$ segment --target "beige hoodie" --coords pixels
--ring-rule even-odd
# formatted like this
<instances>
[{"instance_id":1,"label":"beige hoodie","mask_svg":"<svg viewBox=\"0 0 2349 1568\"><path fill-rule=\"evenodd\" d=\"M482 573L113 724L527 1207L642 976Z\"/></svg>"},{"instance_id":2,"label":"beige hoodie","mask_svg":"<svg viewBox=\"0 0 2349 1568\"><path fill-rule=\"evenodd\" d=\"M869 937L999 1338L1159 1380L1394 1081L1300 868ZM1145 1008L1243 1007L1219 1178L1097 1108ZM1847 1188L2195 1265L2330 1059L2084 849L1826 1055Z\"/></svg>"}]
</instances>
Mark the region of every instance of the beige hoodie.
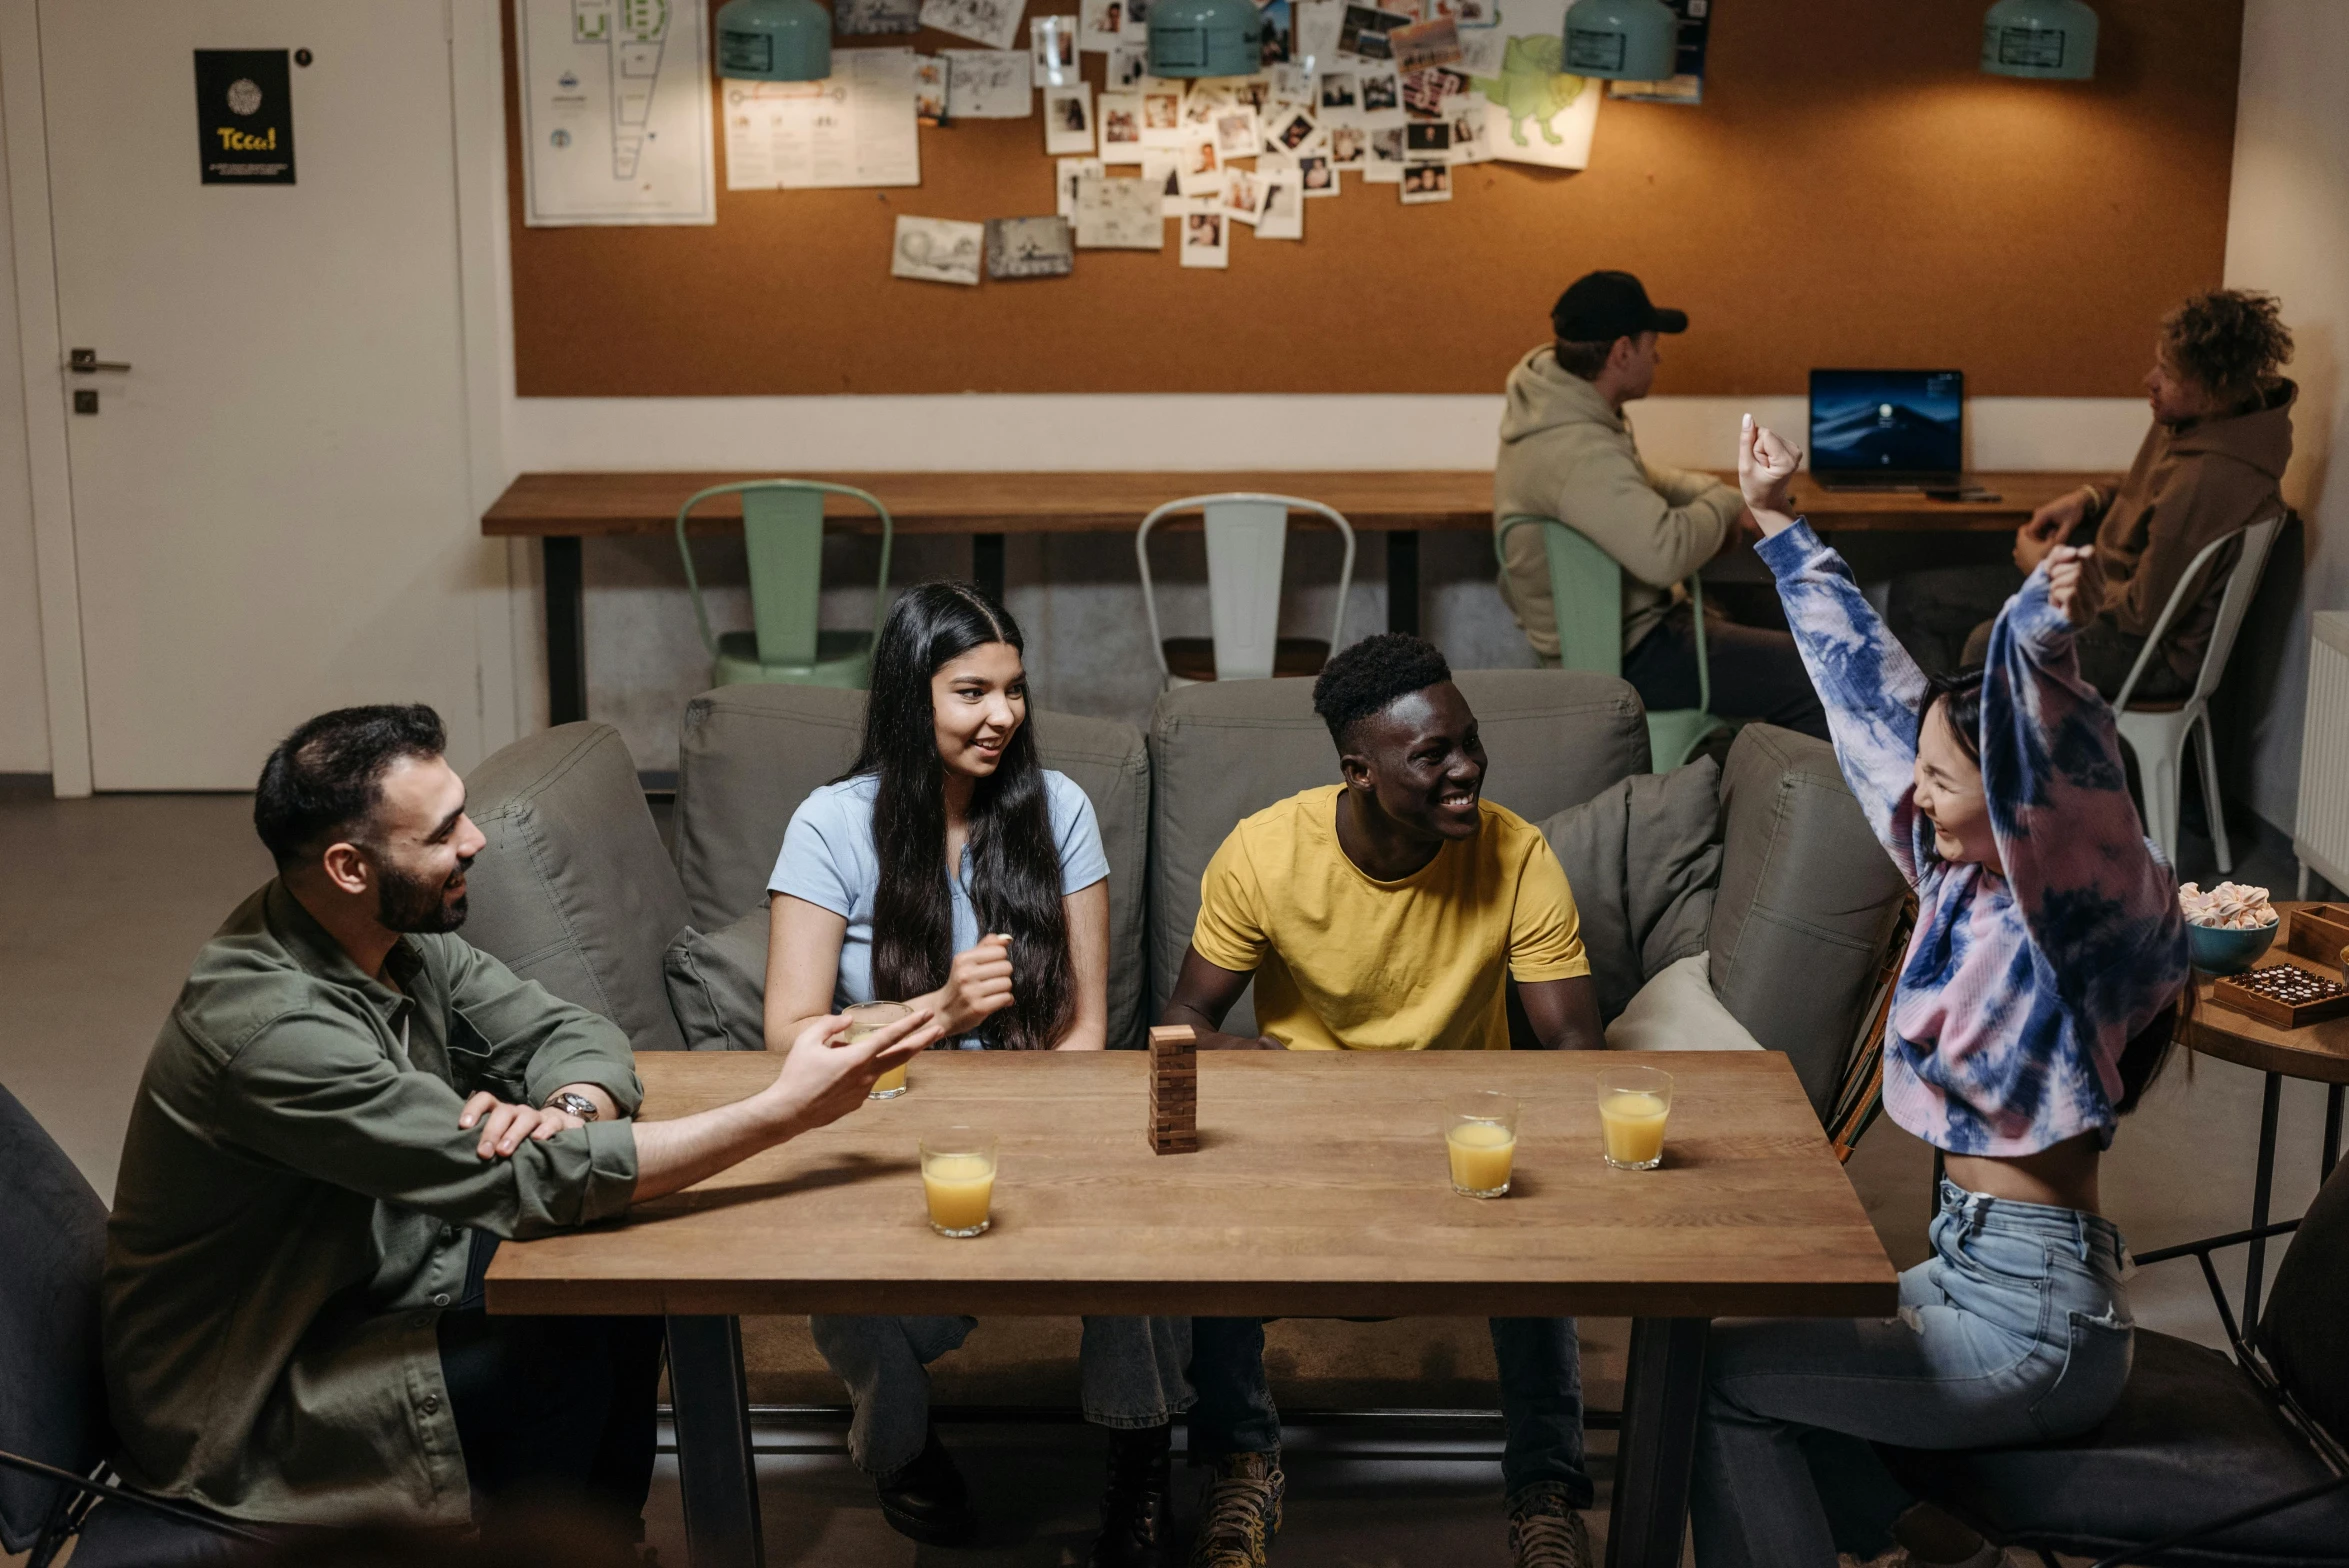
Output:
<instances>
[{"instance_id":1,"label":"beige hoodie","mask_svg":"<svg viewBox=\"0 0 2349 1568\"><path fill-rule=\"evenodd\" d=\"M1640 455L1627 420L1591 384L1560 367L1549 344L1527 354L1510 374L1495 475L1495 528L1507 517L1528 514L1559 519L1583 534L1622 565L1623 648L1627 653L1662 620L1682 580L1717 553L1743 508L1738 492L1713 477L1648 463ZM1542 531L1527 527L1510 534L1500 588L1536 652L1548 661L1560 656Z\"/></svg>"}]
</instances>

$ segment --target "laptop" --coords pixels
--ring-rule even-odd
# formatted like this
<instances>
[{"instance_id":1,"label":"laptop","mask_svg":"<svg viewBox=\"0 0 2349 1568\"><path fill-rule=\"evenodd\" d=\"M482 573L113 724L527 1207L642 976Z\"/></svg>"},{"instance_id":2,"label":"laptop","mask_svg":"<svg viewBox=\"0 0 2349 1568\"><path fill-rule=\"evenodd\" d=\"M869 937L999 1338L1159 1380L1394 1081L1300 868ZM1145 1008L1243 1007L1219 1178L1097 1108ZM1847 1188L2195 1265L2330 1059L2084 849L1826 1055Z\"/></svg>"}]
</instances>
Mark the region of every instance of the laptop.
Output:
<instances>
[{"instance_id":1,"label":"laptop","mask_svg":"<svg viewBox=\"0 0 2349 1568\"><path fill-rule=\"evenodd\" d=\"M1956 492L1962 490L1964 380L1962 371L1815 369L1809 373L1810 467L1814 481L1827 490Z\"/></svg>"}]
</instances>

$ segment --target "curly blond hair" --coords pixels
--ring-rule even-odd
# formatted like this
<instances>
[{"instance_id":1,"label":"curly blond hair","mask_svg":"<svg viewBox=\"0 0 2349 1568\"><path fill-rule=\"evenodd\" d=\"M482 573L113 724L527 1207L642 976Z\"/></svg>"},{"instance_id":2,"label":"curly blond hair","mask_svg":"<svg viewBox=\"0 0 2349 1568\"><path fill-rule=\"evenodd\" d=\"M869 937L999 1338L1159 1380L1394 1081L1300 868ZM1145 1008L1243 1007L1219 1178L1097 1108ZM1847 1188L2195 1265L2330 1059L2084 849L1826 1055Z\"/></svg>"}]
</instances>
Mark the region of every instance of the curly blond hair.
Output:
<instances>
[{"instance_id":1,"label":"curly blond hair","mask_svg":"<svg viewBox=\"0 0 2349 1568\"><path fill-rule=\"evenodd\" d=\"M2292 358L2293 336L2281 319L2279 303L2274 296L2260 291L2213 290L2191 297L2162 320L2160 343L2175 369L2224 402L2240 403L2257 394L2263 381Z\"/></svg>"}]
</instances>

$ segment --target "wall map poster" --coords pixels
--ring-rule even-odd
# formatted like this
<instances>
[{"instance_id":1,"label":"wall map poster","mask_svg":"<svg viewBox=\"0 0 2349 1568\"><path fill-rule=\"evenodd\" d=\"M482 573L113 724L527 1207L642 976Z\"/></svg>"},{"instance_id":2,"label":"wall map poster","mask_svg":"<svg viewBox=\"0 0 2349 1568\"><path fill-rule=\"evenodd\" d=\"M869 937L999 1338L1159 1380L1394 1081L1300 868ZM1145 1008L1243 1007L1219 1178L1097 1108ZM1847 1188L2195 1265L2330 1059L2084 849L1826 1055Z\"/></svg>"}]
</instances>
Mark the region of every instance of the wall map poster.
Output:
<instances>
[{"instance_id":1,"label":"wall map poster","mask_svg":"<svg viewBox=\"0 0 2349 1568\"><path fill-rule=\"evenodd\" d=\"M296 183L294 139L288 50L194 50L201 178L203 184L258 184L291 185Z\"/></svg>"},{"instance_id":2,"label":"wall map poster","mask_svg":"<svg viewBox=\"0 0 2349 1568\"><path fill-rule=\"evenodd\" d=\"M514 0L526 176L525 221L530 226L715 223L715 167L706 9L696 0Z\"/></svg>"}]
</instances>

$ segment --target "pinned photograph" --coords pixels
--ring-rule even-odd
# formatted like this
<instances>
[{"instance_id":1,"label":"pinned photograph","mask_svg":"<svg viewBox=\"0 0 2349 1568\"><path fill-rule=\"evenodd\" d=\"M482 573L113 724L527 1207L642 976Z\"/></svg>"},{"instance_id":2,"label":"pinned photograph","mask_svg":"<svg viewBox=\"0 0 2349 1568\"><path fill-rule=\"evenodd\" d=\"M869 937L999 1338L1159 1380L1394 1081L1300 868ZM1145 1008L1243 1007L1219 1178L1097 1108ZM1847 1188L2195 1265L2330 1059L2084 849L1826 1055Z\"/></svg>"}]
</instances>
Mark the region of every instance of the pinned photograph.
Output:
<instances>
[{"instance_id":1,"label":"pinned photograph","mask_svg":"<svg viewBox=\"0 0 2349 1568\"><path fill-rule=\"evenodd\" d=\"M1270 72L1272 103L1311 107L1314 101L1314 73L1307 67L1293 62L1273 66Z\"/></svg>"},{"instance_id":2,"label":"pinned photograph","mask_svg":"<svg viewBox=\"0 0 2349 1568\"><path fill-rule=\"evenodd\" d=\"M1292 58L1292 0L1264 0L1259 6L1260 25L1260 63L1268 69L1287 62Z\"/></svg>"},{"instance_id":3,"label":"pinned photograph","mask_svg":"<svg viewBox=\"0 0 2349 1568\"><path fill-rule=\"evenodd\" d=\"M1451 161L1455 166L1491 161L1493 154L1489 139L1487 122L1481 111L1471 108L1460 111L1451 122Z\"/></svg>"},{"instance_id":4,"label":"pinned photograph","mask_svg":"<svg viewBox=\"0 0 2349 1568\"><path fill-rule=\"evenodd\" d=\"M1180 265L1187 268L1195 267L1221 269L1228 267L1229 247L1229 223L1221 212L1195 210L1185 215L1181 221Z\"/></svg>"},{"instance_id":5,"label":"pinned photograph","mask_svg":"<svg viewBox=\"0 0 2349 1568\"><path fill-rule=\"evenodd\" d=\"M1177 151L1161 149L1145 149L1141 163L1141 177L1143 182L1152 186L1160 193L1160 212L1163 217L1179 217L1189 209L1180 188L1179 169L1181 156Z\"/></svg>"},{"instance_id":6,"label":"pinned photograph","mask_svg":"<svg viewBox=\"0 0 2349 1568\"><path fill-rule=\"evenodd\" d=\"M1496 0L1444 0L1451 9L1456 25L1463 29L1478 29L1495 27L1499 21L1499 11Z\"/></svg>"},{"instance_id":7,"label":"pinned photograph","mask_svg":"<svg viewBox=\"0 0 2349 1568\"><path fill-rule=\"evenodd\" d=\"M1366 128L1355 125L1337 125L1329 129L1328 157L1334 169L1363 166L1368 160L1370 132Z\"/></svg>"},{"instance_id":8,"label":"pinned photograph","mask_svg":"<svg viewBox=\"0 0 2349 1568\"><path fill-rule=\"evenodd\" d=\"M1151 0L1125 0L1125 10L1121 34L1127 45L1146 46L1148 33L1148 18Z\"/></svg>"},{"instance_id":9,"label":"pinned photograph","mask_svg":"<svg viewBox=\"0 0 2349 1568\"><path fill-rule=\"evenodd\" d=\"M950 119L1025 118L1033 111L1032 66L1027 56L1015 50L943 50L948 76L947 112Z\"/></svg>"},{"instance_id":10,"label":"pinned photograph","mask_svg":"<svg viewBox=\"0 0 2349 1568\"><path fill-rule=\"evenodd\" d=\"M1341 195L1341 181L1338 169L1325 152L1300 157L1297 165L1301 194L1307 198Z\"/></svg>"},{"instance_id":11,"label":"pinned photograph","mask_svg":"<svg viewBox=\"0 0 2349 1568\"><path fill-rule=\"evenodd\" d=\"M947 119L949 99L948 66L942 58L931 56L916 56L913 75L916 119L923 124L938 125Z\"/></svg>"},{"instance_id":12,"label":"pinned photograph","mask_svg":"<svg viewBox=\"0 0 2349 1568\"><path fill-rule=\"evenodd\" d=\"M983 224L903 215L896 217L891 267L893 277L971 286L980 284L985 231Z\"/></svg>"},{"instance_id":13,"label":"pinned photograph","mask_svg":"<svg viewBox=\"0 0 2349 1568\"><path fill-rule=\"evenodd\" d=\"M1451 125L1443 122L1413 122L1405 128L1405 155L1408 160L1439 158L1448 164L1451 141Z\"/></svg>"},{"instance_id":14,"label":"pinned photograph","mask_svg":"<svg viewBox=\"0 0 2349 1568\"><path fill-rule=\"evenodd\" d=\"M1075 220L1079 181L1087 176L1100 177L1104 172L1103 161L1093 158L1061 158L1056 161L1056 212L1063 218Z\"/></svg>"},{"instance_id":15,"label":"pinned photograph","mask_svg":"<svg viewBox=\"0 0 2349 1568\"><path fill-rule=\"evenodd\" d=\"M1253 226L1261 208L1268 178L1250 170L1232 169L1227 172L1225 189L1218 209L1235 221Z\"/></svg>"},{"instance_id":16,"label":"pinned photograph","mask_svg":"<svg viewBox=\"0 0 2349 1568\"><path fill-rule=\"evenodd\" d=\"M1363 61L1384 63L1392 60L1393 54L1387 35L1394 29L1410 25L1416 18L1365 5L1349 3L1345 9L1337 45L1337 55Z\"/></svg>"},{"instance_id":17,"label":"pinned photograph","mask_svg":"<svg viewBox=\"0 0 2349 1568\"><path fill-rule=\"evenodd\" d=\"M1224 101L1243 105L1261 113L1272 98L1272 77L1269 71L1223 79L1218 89L1224 96Z\"/></svg>"},{"instance_id":18,"label":"pinned photograph","mask_svg":"<svg viewBox=\"0 0 2349 1568\"><path fill-rule=\"evenodd\" d=\"M1447 101L1468 94L1471 79L1464 73L1450 69L1433 68L1404 73L1401 78L1403 104L1408 114L1426 118L1444 118L1450 113Z\"/></svg>"},{"instance_id":19,"label":"pinned photograph","mask_svg":"<svg viewBox=\"0 0 2349 1568\"><path fill-rule=\"evenodd\" d=\"M1402 104L1398 77L1392 70L1363 73L1360 77L1361 112L1365 119L1376 123L1380 118L1391 119L1401 112Z\"/></svg>"},{"instance_id":20,"label":"pinned photograph","mask_svg":"<svg viewBox=\"0 0 2349 1568\"><path fill-rule=\"evenodd\" d=\"M1121 43L1108 50L1105 75L1106 85L1114 90L1138 89L1148 77L1148 50L1146 44Z\"/></svg>"},{"instance_id":21,"label":"pinned photograph","mask_svg":"<svg viewBox=\"0 0 2349 1568\"><path fill-rule=\"evenodd\" d=\"M1264 181L1265 190L1254 229L1257 238L1267 240L1303 240L1303 203L1299 171L1280 171Z\"/></svg>"},{"instance_id":22,"label":"pinned photograph","mask_svg":"<svg viewBox=\"0 0 2349 1568\"><path fill-rule=\"evenodd\" d=\"M1448 201L1452 199L1452 174L1450 164L1443 162L1414 160L1403 165L1399 181L1401 204L1416 204Z\"/></svg>"},{"instance_id":23,"label":"pinned photograph","mask_svg":"<svg viewBox=\"0 0 2349 1568\"><path fill-rule=\"evenodd\" d=\"M1143 148L1141 95L1104 92L1096 103L1100 155L1106 163L1131 164L1140 163Z\"/></svg>"},{"instance_id":24,"label":"pinned photograph","mask_svg":"<svg viewBox=\"0 0 2349 1568\"><path fill-rule=\"evenodd\" d=\"M1212 138L1199 136L1181 150L1178 168L1179 188L1186 198L1221 198L1225 182L1224 163Z\"/></svg>"},{"instance_id":25,"label":"pinned photograph","mask_svg":"<svg viewBox=\"0 0 2349 1568\"><path fill-rule=\"evenodd\" d=\"M920 0L837 0L834 11L834 32L841 36L855 36L916 33L921 29Z\"/></svg>"},{"instance_id":26,"label":"pinned photograph","mask_svg":"<svg viewBox=\"0 0 2349 1568\"><path fill-rule=\"evenodd\" d=\"M1360 168L1366 184L1395 183L1399 181L1405 154L1405 132L1402 126L1372 130L1368 136L1368 157Z\"/></svg>"},{"instance_id":27,"label":"pinned photograph","mask_svg":"<svg viewBox=\"0 0 2349 1568\"><path fill-rule=\"evenodd\" d=\"M1456 21L1446 17L1392 29L1387 36L1395 64L1399 70L1412 71L1453 64L1463 57Z\"/></svg>"},{"instance_id":28,"label":"pinned photograph","mask_svg":"<svg viewBox=\"0 0 2349 1568\"><path fill-rule=\"evenodd\" d=\"M1161 251L1164 243L1164 223L1158 190L1147 178L1139 179L1098 174L1084 176L1078 186L1074 240L1079 248L1110 248Z\"/></svg>"},{"instance_id":29,"label":"pinned photograph","mask_svg":"<svg viewBox=\"0 0 2349 1568\"><path fill-rule=\"evenodd\" d=\"M1123 35L1125 12L1124 0L1080 0L1079 23L1079 41L1082 49L1092 52L1107 52L1115 46Z\"/></svg>"},{"instance_id":30,"label":"pinned photograph","mask_svg":"<svg viewBox=\"0 0 2349 1568\"><path fill-rule=\"evenodd\" d=\"M1026 0L922 0L919 16L921 24L979 42L993 49L1010 50L1014 45Z\"/></svg>"},{"instance_id":31,"label":"pinned photograph","mask_svg":"<svg viewBox=\"0 0 2349 1568\"><path fill-rule=\"evenodd\" d=\"M1218 111L1212 123L1213 135L1217 150L1224 160L1253 157L1260 151L1261 133L1257 110L1248 107L1234 106Z\"/></svg>"},{"instance_id":32,"label":"pinned photograph","mask_svg":"<svg viewBox=\"0 0 2349 1568\"><path fill-rule=\"evenodd\" d=\"M1326 72L1337 63L1338 40L1341 36L1346 0L1295 0L1294 38L1294 62L1301 68L1315 72Z\"/></svg>"},{"instance_id":33,"label":"pinned photograph","mask_svg":"<svg viewBox=\"0 0 2349 1568\"><path fill-rule=\"evenodd\" d=\"M985 260L988 279L1011 280L1067 276L1073 269L1072 231L1068 220L1059 216L991 219L985 223Z\"/></svg>"},{"instance_id":34,"label":"pinned photograph","mask_svg":"<svg viewBox=\"0 0 2349 1568\"><path fill-rule=\"evenodd\" d=\"M1073 86L1080 82L1076 18L1071 15L1034 16L1030 21L1030 47L1033 63L1033 85L1040 87Z\"/></svg>"},{"instance_id":35,"label":"pinned photograph","mask_svg":"<svg viewBox=\"0 0 2349 1568\"><path fill-rule=\"evenodd\" d=\"M1044 90L1045 153L1051 155L1091 153L1095 147L1090 85L1080 83L1072 87L1052 87Z\"/></svg>"},{"instance_id":36,"label":"pinned photograph","mask_svg":"<svg viewBox=\"0 0 2349 1568\"><path fill-rule=\"evenodd\" d=\"M1277 151L1294 156L1319 149L1325 139L1322 129L1313 115L1301 108L1280 113L1269 125L1264 135L1264 146L1267 151Z\"/></svg>"},{"instance_id":37,"label":"pinned photograph","mask_svg":"<svg viewBox=\"0 0 2349 1568\"><path fill-rule=\"evenodd\" d=\"M1357 78L1352 72L1329 72L1320 76L1319 105L1323 115L1341 115L1357 112L1360 108Z\"/></svg>"}]
</instances>

